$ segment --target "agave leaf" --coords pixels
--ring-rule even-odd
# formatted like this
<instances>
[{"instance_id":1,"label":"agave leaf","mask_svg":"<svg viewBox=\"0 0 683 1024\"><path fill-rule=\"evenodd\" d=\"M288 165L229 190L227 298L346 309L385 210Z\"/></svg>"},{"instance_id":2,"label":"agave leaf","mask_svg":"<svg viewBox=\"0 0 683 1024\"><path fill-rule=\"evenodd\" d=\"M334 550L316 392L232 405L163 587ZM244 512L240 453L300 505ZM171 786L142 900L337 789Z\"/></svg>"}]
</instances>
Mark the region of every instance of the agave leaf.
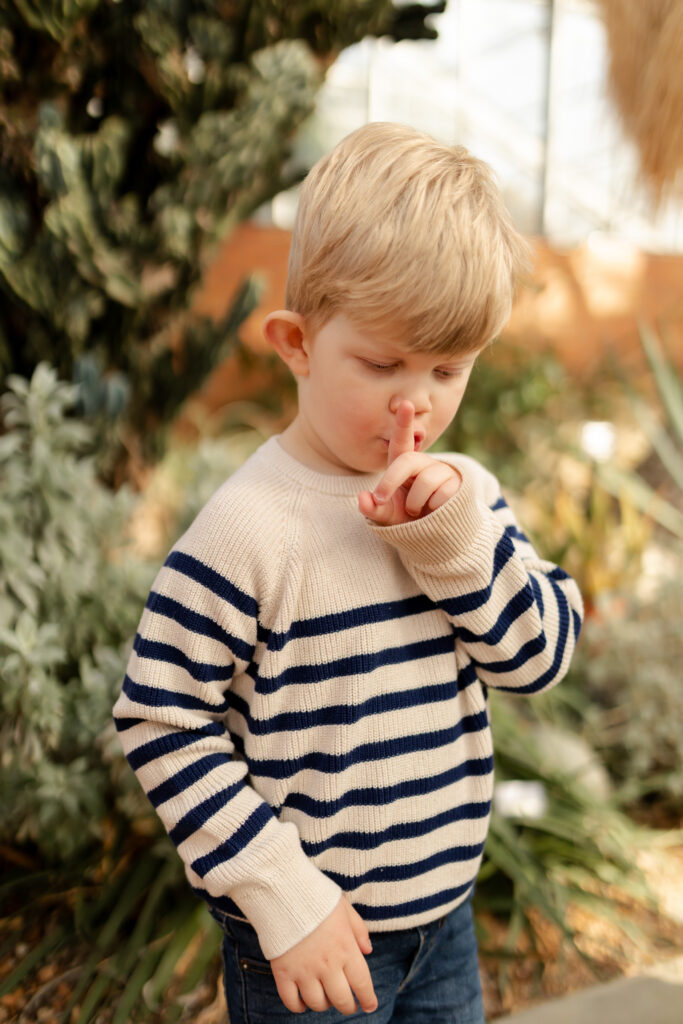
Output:
<instances>
[{"instance_id":1,"label":"agave leaf","mask_svg":"<svg viewBox=\"0 0 683 1024\"><path fill-rule=\"evenodd\" d=\"M677 537L683 539L683 514L669 502L658 494L635 473L623 470L609 463L598 464L597 471L598 479L605 489L618 498L624 495L637 508Z\"/></svg>"},{"instance_id":2,"label":"agave leaf","mask_svg":"<svg viewBox=\"0 0 683 1024\"><path fill-rule=\"evenodd\" d=\"M174 974L178 962L189 946L191 941L201 928L201 906L197 906L195 912L188 914L186 910L174 921L169 941L154 972L145 983L143 993L146 1004L152 1009L157 1009L162 993L165 992Z\"/></svg>"},{"instance_id":3,"label":"agave leaf","mask_svg":"<svg viewBox=\"0 0 683 1024\"><path fill-rule=\"evenodd\" d=\"M644 431L656 453L678 488L683 492L683 457L667 432L660 425L652 414L642 402L634 403L637 420Z\"/></svg>"},{"instance_id":4,"label":"agave leaf","mask_svg":"<svg viewBox=\"0 0 683 1024\"><path fill-rule=\"evenodd\" d=\"M68 1020L72 1009L78 1004L81 996L89 982L97 972L101 962L116 943L120 929L151 879L152 874L156 871L157 865L153 858L144 856L133 870L112 912L95 940L93 952L84 965L82 974L73 991L63 1019ZM87 1020L83 1008L86 1004L95 1008L110 981L105 977L103 988L101 975L92 985L81 1008L80 1020Z\"/></svg>"},{"instance_id":5,"label":"agave leaf","mask_svg":"<svg viewBox=\"0 0 683 1024\"><path fill-rule=\"evenodd\" d=\"M672 425L680 441L683 442L683 390L678 380L676 372L667 359L655 333L646 323L640 323L640 339L653 372L663 404Z\"/></svg>"}]
</instances>

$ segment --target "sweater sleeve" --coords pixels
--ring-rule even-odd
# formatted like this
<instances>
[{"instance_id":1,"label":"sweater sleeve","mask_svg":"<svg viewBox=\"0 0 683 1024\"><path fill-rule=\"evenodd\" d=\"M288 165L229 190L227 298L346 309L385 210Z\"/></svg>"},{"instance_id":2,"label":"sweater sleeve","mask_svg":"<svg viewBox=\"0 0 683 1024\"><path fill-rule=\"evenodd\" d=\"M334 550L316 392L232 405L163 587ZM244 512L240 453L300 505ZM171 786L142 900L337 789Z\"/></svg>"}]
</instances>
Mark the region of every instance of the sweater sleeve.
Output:
<instances>
[{"instance_id":1,"label":"sweater sleeve","mask_svg":"<svg viewBox=\"0 0 683 1024\"><path fill-rule=\"evenodd\" d=\"M342 892L303 852L295 824L281 822L248 781L246 764L235 755L235 745L225 723L234 679L253 668L258 642L258 604L253 596L224 575L221 537L217 543L198 545L191 532L174 548L157 577L144 610L114 714L118 734L128 760L185 863L189 882L216 909L228 909L226 898L235 902L257 931L266 958L282 954L313 931L335 908Z\"/></svg>"},{"instance_id":2,"label":"sweater sleeve","mask_svg":"<svg viewBox=\"0 0 683 1024\"><path fill-rule=\"evenodd\" d=\"M566 674L581 628L583 609L579 590L569 575L554 564L540 558L522 531L501 493L496 478L468 457L445 457L460 471L463 481L458 493L441 507L417 521L393 526L368 526L396 549L403 563L423 592L443 610L452 624L456 640L476 666L478 677L488 686L521 694L533 694L550 688Z\"/></svg>"}]
</instances>

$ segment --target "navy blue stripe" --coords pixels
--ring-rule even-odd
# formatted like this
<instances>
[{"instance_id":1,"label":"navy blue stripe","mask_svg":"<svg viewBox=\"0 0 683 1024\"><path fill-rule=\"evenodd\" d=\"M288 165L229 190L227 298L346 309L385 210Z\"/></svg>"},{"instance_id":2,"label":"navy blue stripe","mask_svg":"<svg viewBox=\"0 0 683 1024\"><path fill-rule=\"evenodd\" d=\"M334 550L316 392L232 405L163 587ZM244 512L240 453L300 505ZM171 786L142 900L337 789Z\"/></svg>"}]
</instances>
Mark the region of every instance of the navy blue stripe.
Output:
<instances>
[{"instance_id":1,"label":"navy blue stripe","mask_svg":"<svg viewBox=\"0 0 683 1024\"><path fill-rule=\"evenodd\" d=\"M494 504L490 508L491 512L496 512L509 507L507 503L501 495Z\"/></svg>"},{"instance_id":2,"label":"navy blue stripe","mask_svg":"<svg viewBox=\"0 0 683 1024\"><path fill-rule=\"evenodd\" d=\"M255 599L240 589L223 576L196 558L180 551L174 550L168 556L165 565L197 582L245 614L257 620L258 616L258 605Z\"/></svg>"},{"instance_id":3,"label":"navy blue stripe","mask_svg":"<svg viewBox=\"0 0 683 1024\"><path fill-rule=\"evenodd\" d=\"M543 618L544 612L544 604L541 586L535 574L531 573L529 577L530 583L533 590L535 600L538 607L541 618Z\"/></svg>"},{"instance_id":4,"label":"navy blue stripe","mask_svg":"<svg viewBox=\"0 0 683 1024\"><path fill-rule=\"evenodd\" d=\"M463 734L479 732L489 727L486 712L482 711L462 718L459 722L445 729L363 744L345 753L339 754L327 754L322 752L310 751L297 758L286 760L277 758L260 760L248 758L249 773L256 776L284 780L307 768L329 774L341 773L356 764L392 758L419 751L433 750L451 744Z\"/></svg>"},{"instance_id":5,"label":"navy blue stripe","mask_svg":"<svg viewBox=\"0 0 683 1024\"><path fill-rule=\"evenodd\" d=\"M547 574L547 578L551 580L558 581L570 580L571 578L569 574L559 567L555 567L554 569Z\"/></svg>"},{"instance_id":6,"label":"navy blue stripe","mask_svg":"<svg viewBox=\"0 0 683 1024\"><path fill-rule=\"evenodd\" d=\"M336 633L346 630L425 613L436 610L434 602L423 593L402 600L352 607L338 613L324 615L303 620L294 621L285 633L268 632L264 629L259 636L259 640L265 640L269 650L280 651L292 640Z\"/></svg>"},{"instance_id":7,"label":"navy blue stripe","mask_svg":"<svg viewBox=\"0 0 683 1024\"><path fill-rule=\"evenodd\" d=\"M310 816L326 819L346 808L365 806L384 806L404 798L419 798L443 788L466 777L479 777L490 774L494 766L493 756L479 759L469 759L447 770L427 778L409 779L388 787L368 787L351 789L333 800L318 800L304 793L292 792L285 799L283 807L301 811ZM489 813L490 802L461 805L463 817L480 818Z\"/></svg>"},{"instance_id":8,"label":"navy blue stripe","mask_svg":"<svg viewBox=\"0 0 683 1024\"><path fill-rule=\"evenodd\" d=\"M307 710L284 712L268 718L256 718L251 714L248 702L234 694L231 698L231 709L241 714L245 720L249 732L253 735L266 735L280 731L299 731L326 725L354 725L367 716L389 713L451 700L477 679L474 665L468 664L457 679L440 684L427 685L408 690L377 695L358 704L338 704Z\"/></svg>"},{"instance_id":9,"label":"navy blue stripe","mask_svg":"<svg viewBox=\"0 0 683 1024\"><path fill-rule=\"evenodd\" d=\"M526 535L514 524L511 524L505 527L505 534L513 539L530 545L531 543Z\"/></svg>"},{"instance_id":10,"label":"navy blue stripe","mask_svg":"<svg viewBox=\"0 0 683 1024\"><path fill-rule=\"evenodd\" d=\"M514 555L514 546L510 538L503 534L499 540L494 551L493 568L491 580L487 586L483 588L458 597L446 599L439 602L439 606L449 615L453 617L471 612L481 607L490 599L494 582L502 570Z\"/></svg>"},{"instance_id":11,"label":"navy blue stripe","mask_svg":"<svg viewBox=\"0 0 683 1024\"><path fill-rule=\"evenodd\" d=\"M235 658L249 662L253 658L254 646L235 636L224 629L210 617L191 610L181 603L155 591L151 591L147 601L147 608L152 612L168 618L177 623L190 632L213 639L227 646Z\"/></svg>"},{"instance_id":12,"label":"navy blue stripe","mask_svg":"<svg viewBox=\"0 0 683 1024\"><path fill-rule=\"evenodd\" d=\"M264 803L259 805L243 824L233 835L208 854L199 858L192 862L191 867L200 877L229 860L244 849L265 827L269 822L274 820L273 814L268 805Z\"/></svg>"},{"instance_id":13,"label":"navy blue stripe","mask_svg":"<svg viewBox=\"0 0 683 1024\"><path fill-rule=\"evenodd\" d=\"M454 651L454 637L452 631L443 636L385 649L375 652L367 652L318 664L307 664L292 666L276 676L271 677L255 676L255 688L259 694L270 694L289 684L311 684L345 676L367 674L381 667L437 656Z\"/></svg>"},{"instance_id":14,"label":"navy blue stripe","mask_svg":"<svg viewBox=\"0 0 683 1024\"><path fill-rule=\"evenodd\" d=\"M492 646L500 643L512 624L530 608L534 605L534 597L531 587L527 585L517 592L502 610L496 622L486 633L480 634L475 633L463 627L457 627L456 631L458 638L465 642L472 643L482 643Z\"/></svg>"},{"instance_id":15,"label":"navy blue stripe","mask_svg":"<svg viewBox=\"0 0 683 1024\"><path fill-rule=\"evenodd\" d=\"M431 817L411 822L399 822L381 830L370 833L366 830L344 831L333 834L315 843L302 841L302 847L308 856L315 856L329 849L374 850L386 842L409 840L425 836L445 826L464 820L473 820L471 812L474 806L479 810L485 805L487 811L477 817L486 817L490 809L490 804L467 804L450 808ZM479 851L484 848L482 842Z\"/></svg>"},{"instance_id":16,"label":"navy blue stripe","mask_svg":"<svg viewBox=\"0 0 683 1024\"><path fill-rule=\"evenodd\" d=\"M209 907L222 913L241 918L245 918L245 914L233 900L226 896L216 896L211 894L204 888L197 886L191 886L193 892L200 898L206 901Z\"/></svg>"},{"instance_id":17,"label":"navy blue stripe","mask_svg":"<svg viewBox=\"0 0 683 1024\"><path fill-rule=\"evenodd\" d=\"M177 751L208 737L226 736L224 724L215 722L210 722L198 729L169 732L165 735L144 744L127 754L127 759L133 770L137 770L144 765L155 759Z\"/></svg>"},{"instance_id":18,"label":"navy blue stripe","mask_svg":"<svg viewBox=\"0 0 683 1024\"><path fill-rule=\"evenodd\" d=\"M391 905L375 906L353 902L354 907L364 920L369 921L387 920L398 917L407 917L450 904L456 899L464 894L473 886L474 878L469 881L456 887L444 890L430 896Z\"/></svg>"},{"instance_id":19,"label":"navy blue stripe","mask_svg":"<svg viewBox=\"0 0 683 1024\"><path fill-rule=\"evenodd\" d=\"M124 717L114 716L114 721L117 732L123 732L145 721L145 719L130 717Z\"/></svg>"},{"instance_id":20,"label":"navy blue stripe","mask_svg":"<svg viewBox=\"0 0 683 1024\"><path fill-rule=\"evenodd\" d=\"M188 811L169 832L169 836L177 847L184 841L204 826L209 819L226 806L236 793L244 787L244 781L240 779L224 789L215 792Z\"/></svg>"},{"instance_id":21,"label":"navy blue stripe","mask_svg":"<svg viewBox=\"0 0 683 1024\"><path fill-rule=\"evenodd\" d=\"M567 599L559 586L551 581L558 605L558 636L553 661L549 668L533 682L521 687L508 687L495 684L497 689L506 690L518 694L535 693L547 687L557 679L558 672L564 656L571 621L569 605Z\"/></svg>"},{"instance_id":22,"label":"navy blue stripe","mask_svg":"<svg viewBox=\"0 0 683 1024\"><path fill-rule=\"evenodd\" d=\"M446 864L459 863L480 857L483 851L484 842L470 846L459 846L439 851L420 861L403 864L379 867L367 871L359 875L353 876L327 870L326 875L347 892L367 883L378 882L397 882L406 881L427 873Z\"/></svg>"},{"instance_id":23,"label":"navy blue stripe","mask_svg":"<svg viewBox=\"0 0 683 1024\"><path fill-rule=\"evenodd\" d=\"M200 710L218 714L223 714L228 710L229 702L226 698L219 704L213 704L187 693L177 692L159 687L148 686L136 683L126 674L123 685L123 691L131 701L151 707L177 707L190 710Z\"/></svg>"},{"instance_id":24,"label":"navy blue stripe","mask_svg":"<svg viewBox=\"0 0 683 1024\"><path fill-rule=\"evenodd\" d=\"M201 779L215 768L224 765L232 765L233 761L229 755L221 753L212 753L202 757L174 774L146 794L154 807L158 807L168 800L178 795Z\"/></svg>"},{"instance_id":25,"label":"navy blue stripe","mask_svg":"<svg viewBox=\"0 0 683 1024\"><path fill-rule=\"evenodd\" d=\"M581 631L582 625L582 620L580 615L576 610L572 609L572 613L574 630L574 636L575 642L577 642Z\"/></svg>"},{"instance_id":26,"label":"navy blue stripe","mask_svg":"<svg viewBox=\"0 0 683 1024\"><path fill-rule=\"evenodd\" d=\"M139 657L173 664L184 669L194 679L200 682L227 681L232 678L235 668L233 661L226 665L217 665L209 663L195 662L186 655L184 651L170 644L145 639L138 632L134 642L134 649Z\"/></svg>"},{"instance_id":27,"label":"navy blue stripe","mask_svg":"<svg viewBox=\"0 0 683 1024\"><path fill-rule=\"evenodd\" d=\"M547 643L545 632L541 631L538 635L522 645L513 657L491 662L478 661L477 664L482 671L490 672L496 674L506 674L517 670L533 657L545 650Z\"/></svg>"}]
</instances>

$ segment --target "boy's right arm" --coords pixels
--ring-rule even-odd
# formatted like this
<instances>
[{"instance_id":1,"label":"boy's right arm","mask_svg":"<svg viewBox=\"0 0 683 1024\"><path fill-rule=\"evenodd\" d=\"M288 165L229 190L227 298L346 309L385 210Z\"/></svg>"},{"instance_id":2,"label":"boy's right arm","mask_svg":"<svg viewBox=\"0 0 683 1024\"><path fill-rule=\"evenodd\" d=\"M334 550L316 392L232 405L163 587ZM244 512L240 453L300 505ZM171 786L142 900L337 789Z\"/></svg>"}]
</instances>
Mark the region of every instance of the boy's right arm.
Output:
<instances>
[{"instance_id":1,"label":"boy's right arm","mask_svg":"<svg viewBox=\"0 0 683 1024\"><path fill-rule=\"evenodd\" d=\"M185 863L191 885L219 908L228 895L255 927L265 956L270 959L280 956L312 933L337 907L342 890L304 854L295 824L278 820L266 802L247 781L247 764L233 757L234 744L225 722L233 673L246 671L252 662L257 636L256 602L219 572L209 553L189 541L184 550L174 549L158 575L143 614L114 716L123 750Z\"/></svg>"}]
</instances>

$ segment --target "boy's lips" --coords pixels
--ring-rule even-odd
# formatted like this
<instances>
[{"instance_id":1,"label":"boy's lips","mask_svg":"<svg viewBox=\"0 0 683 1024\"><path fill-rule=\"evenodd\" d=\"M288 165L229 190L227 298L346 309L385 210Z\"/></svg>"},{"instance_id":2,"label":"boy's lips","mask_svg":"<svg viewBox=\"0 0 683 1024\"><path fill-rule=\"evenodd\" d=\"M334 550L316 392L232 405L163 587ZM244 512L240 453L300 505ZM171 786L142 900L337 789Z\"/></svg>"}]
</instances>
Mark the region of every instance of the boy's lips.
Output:
<instances>
[{"instance_id":1,"label":"boy's lips","mask_svg":"<svg viewBox=\"0 0 683 1024\"><path fill-rule=\"evenodd\" d=\"M419 451L425 439L425 432L414 432L414 450ZM388 447L390 443L389 439L382 437L381 439L384 444Z\"/></svg>"}]
</instances>

